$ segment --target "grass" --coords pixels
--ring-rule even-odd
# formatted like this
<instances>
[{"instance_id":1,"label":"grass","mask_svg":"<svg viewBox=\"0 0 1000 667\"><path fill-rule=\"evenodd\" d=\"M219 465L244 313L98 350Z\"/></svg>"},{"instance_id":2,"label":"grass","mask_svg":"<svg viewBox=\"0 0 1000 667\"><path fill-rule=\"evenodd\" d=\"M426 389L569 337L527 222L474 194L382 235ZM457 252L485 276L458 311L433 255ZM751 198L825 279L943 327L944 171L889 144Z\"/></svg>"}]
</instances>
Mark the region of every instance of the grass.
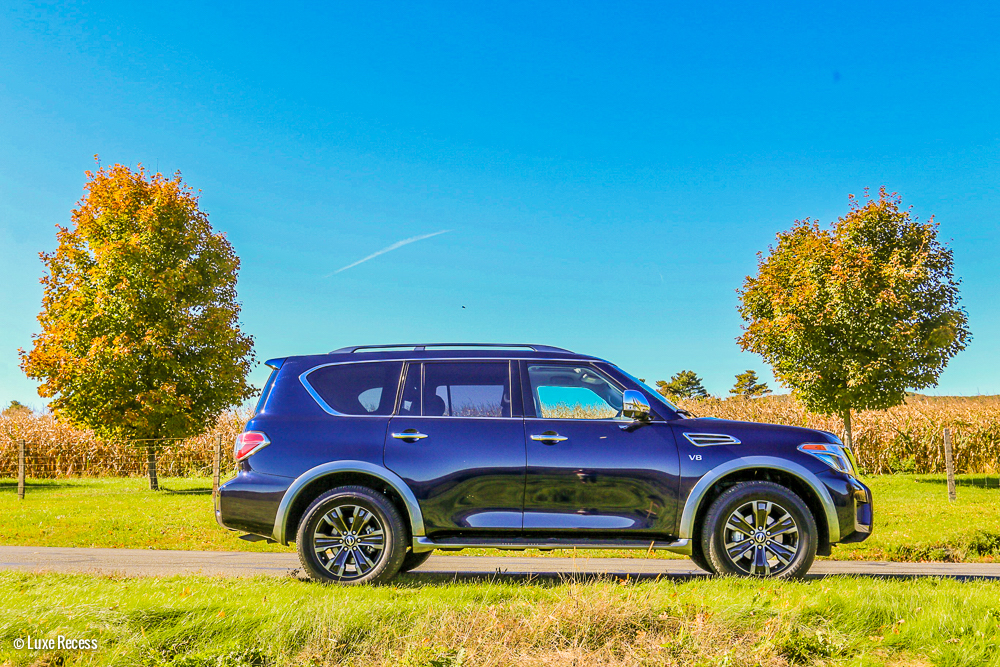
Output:
<instances>
[{"instance_id":1,"label":"grass","mask_svg":"<svg viewBox=\"0 0 1000 667\"><path fill-rule=\"evenodd\" d=\"M143 478L30 480L24 501L17 500L13 481L0 479L0 545L262 551L285 551L291 547L244 542L215 523L208 479L162 479L162 492L150 492ZM958 501L949 504L943 475L892 475L866 478L875 496L876 532L864 543L835 546L834 559L879 560L991 561L1000 558L1000 477L959 476ZM511 552L484 550L467 550L461 553L473 555L568 555L572 552ZM644 557L643 551L600 550L585 555L612 557ZM675 557L664 552L655 552L651 557Z\"/></svg>"},{"instance_id":2,"label":"grass","mask_svg":"<svg viewBox=\"0 0 1000 667\"><path fill-rule=\"evenodd\" d=\"M706 578L649 581L491 580L441 582L411 574L390 587L329 587L290 579L140 578L14 573L0 573L0 596L12 603L0 606L0 661L5 665L92 665L110 664L195 666L254 665L402 665L436 667L466 665L742 665L963 666L1000 664L1000 583L831 577L802 583ZM97 650L15 650L16 638L96 639Z\"/></svg>"}]
</instances>

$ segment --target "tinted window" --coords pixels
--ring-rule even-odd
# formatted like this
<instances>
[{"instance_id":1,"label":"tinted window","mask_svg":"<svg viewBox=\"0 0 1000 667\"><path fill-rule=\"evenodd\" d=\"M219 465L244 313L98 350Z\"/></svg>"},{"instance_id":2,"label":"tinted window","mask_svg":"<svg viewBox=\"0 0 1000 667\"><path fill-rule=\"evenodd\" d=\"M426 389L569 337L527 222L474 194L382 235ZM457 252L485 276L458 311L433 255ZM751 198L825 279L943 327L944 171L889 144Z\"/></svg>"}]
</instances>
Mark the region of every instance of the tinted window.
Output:
<instances>
[{"instance_id":1,"label":"tinted window","mask_svg":"<svg viewBox=\"0 0 1000 667\"><path fill-rule=\"evenodd\" d=\"M453 363L424 363L424 379L422 396L424 416L481 417L511 417L509 369L508 362L487 362Z\"/></svg>"},{"instance_id":2,"label":"tinted window","mask_svg":"<svg viewBox=\"0 0 1000 667\"><path fill-rule=\"evenodd\" d=\"M421 364L411 362L408 367L399 409L398 414L417 416L421 415L420 394L421 368Z\"/></svg>"},{"instance_id":3,"label":"tinted window","mask_svg":"<svg viewBox=\"0 0 1000 667\"><path fill-rule=\"evenodd\" d=\"M610 419L620 416L623 403L623 392L602 374L588 366L578 367L563 365L528 365L528 374L536 409L536 415L545 418L574 419Z\"/></svg>"},{"instance_id":4,"label":"tinted window","mask_svg":"<svg viewBox=\"0 0 1000 667\"><path fill-rule=\"evenodd\" d=\"M332 365L319 368L311 372L307 377L308 383L329 407L336 412L349 415L389 415L393 410L402 366L402 362L372 362Z\"/></svg>"}]
</instances>

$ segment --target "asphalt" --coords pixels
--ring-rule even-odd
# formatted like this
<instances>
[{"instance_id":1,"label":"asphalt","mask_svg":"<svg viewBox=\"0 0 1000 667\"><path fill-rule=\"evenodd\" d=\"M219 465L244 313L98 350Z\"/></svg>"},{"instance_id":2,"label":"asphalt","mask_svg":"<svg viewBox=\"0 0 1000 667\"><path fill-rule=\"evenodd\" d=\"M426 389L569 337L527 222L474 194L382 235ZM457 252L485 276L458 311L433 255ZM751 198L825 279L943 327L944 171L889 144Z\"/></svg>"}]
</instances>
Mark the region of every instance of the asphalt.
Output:
<instances>
[{"instance_id":1,"label":"asphalt","mask_svg":"<svg viewBox=\"0 0 1000 667\"><path fill-rule=\"evenodd\" d=\"M230 577L273 576L278 577L304 577L296 553L261 553L198 551L0 546L0 569L39 572L114 574L129 576L167 576L189 574ZM579 577L588 578L608 576L642 579L695 577L707 575L687 559L572 558L504 556L498 557L434 555L412 574L419 578L436 579L477 579L497 577L515 579ZM944 577L959 579L1000 579L1000 563L910 563L820 560L815 562L810 572L811 577L842 575L901 578Z\"/></svg>"}]
</instances>

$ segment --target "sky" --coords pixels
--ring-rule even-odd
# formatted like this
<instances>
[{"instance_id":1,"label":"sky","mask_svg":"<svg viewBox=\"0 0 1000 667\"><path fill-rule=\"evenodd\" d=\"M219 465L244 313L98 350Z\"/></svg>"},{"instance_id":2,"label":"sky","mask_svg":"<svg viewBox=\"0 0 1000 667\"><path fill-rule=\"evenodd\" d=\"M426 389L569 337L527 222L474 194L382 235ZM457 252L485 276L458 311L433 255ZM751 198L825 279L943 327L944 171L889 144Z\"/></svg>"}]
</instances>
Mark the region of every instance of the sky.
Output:
<instances>
[{"instance_id":1,"label":"sky","mask_svg":"<svg viewBox=\"0 0 1000 667\"><path fill-rule=\"evenodd\" d=\"M766 363L736 345L741 325L736 291L778 232L805 216L829 223L848 211L848 196L885 185L922 219L934 215L952 248L973 338L927 394L1000 394L1000 121L1000 6L995 3L630 3L626 2L382 3L70 3L4 3L0 9L0 403L45 404L18 367L17 349L30 347L41 299L39 252L55 248L55 224L67 224L97 154L101 161L175 172L201 192L201 206L242 257L239 291L244 329L254 336L259 360L362 344L465 341L545 343L605 358L648 380L665 379L683 368L697 371L710 393L726 394L738 372L752 368L774 385ZM258 366L250 378L261 386L268 370Z\"/></svg>"}]
</instances>

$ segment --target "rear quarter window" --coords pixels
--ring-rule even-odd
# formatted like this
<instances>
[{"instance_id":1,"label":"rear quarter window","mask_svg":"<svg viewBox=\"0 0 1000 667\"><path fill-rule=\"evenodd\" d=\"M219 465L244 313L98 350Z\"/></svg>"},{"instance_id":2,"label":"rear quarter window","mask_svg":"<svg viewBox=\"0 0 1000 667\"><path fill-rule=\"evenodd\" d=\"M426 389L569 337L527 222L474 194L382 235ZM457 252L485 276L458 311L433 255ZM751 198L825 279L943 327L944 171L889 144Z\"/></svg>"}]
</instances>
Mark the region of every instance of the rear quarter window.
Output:
<instances>
[{"instance_id":1,"label":"rear quarter window","mask_svg":"<svg viewBox=\"0 0 1000 667\"><path fill-rule=\"evenodd\" d=\"M334 414L349 415L391 415L394 406L403 362L360 362L322 366L308 373L302 380L306 388L323 409Z\"/></svg>"}]
</instances>

